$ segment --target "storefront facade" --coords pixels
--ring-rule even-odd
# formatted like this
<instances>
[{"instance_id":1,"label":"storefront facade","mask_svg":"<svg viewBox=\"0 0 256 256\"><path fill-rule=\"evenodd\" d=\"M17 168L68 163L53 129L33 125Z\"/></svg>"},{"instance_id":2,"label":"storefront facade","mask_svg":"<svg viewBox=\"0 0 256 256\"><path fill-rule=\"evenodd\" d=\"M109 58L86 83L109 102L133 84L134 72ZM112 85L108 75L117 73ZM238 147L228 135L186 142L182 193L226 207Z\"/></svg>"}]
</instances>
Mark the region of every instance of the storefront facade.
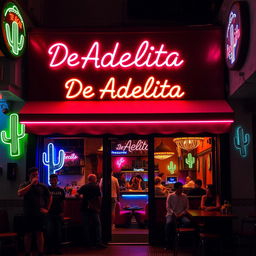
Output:
<instances>
[{"instance_id":1,"label":"storefront facade","mask_svg":"<svg viewBox=\"0 0 256 256\"><path fill-rule=\"evenodd\" d=\"M99 179L103 177L103 215L104 237L106 241L111 240L110 206L111 196L110 176L112 171L116 174L125 173L128 182L133 176L139 174L145 182L145 188L141 192L132 191L123 193L122 198L125 204L128 197L144 197L144 205L148 202L149 216L149 242L156 243L159 238L159 217L164 225L164 215L159 208L154 189L154 177L160 173L164 173L166 182L171 187L176 180L185 183L186 176L203 179L203 185L216 184L225 199L229 199L228 172L228 165L224 164L227 157L226 144L227 134L233 122L233 111L225 100L224 93L222 47L223 40L221 28L212 26L204 27L176 29L170 31L144 32L129 31L125 32L117 32L113 31L99 32L34 30L29 33L26 102L20 113L20 123L26 126L26 132L31 134L28 144L29 166L39 166L41 181L47 184L50 173L59 173L60 186L69 188L69 197L75 194L77 188L85 183L88 173L95 173ZM184 141L198 144L190 149L180 147ZM165 153L158 150L162 142L169 148ZM167 157L162 155L168 153L172 154ZM226 173L221 172L225 167Z\"/></svg>"}]
</instances>

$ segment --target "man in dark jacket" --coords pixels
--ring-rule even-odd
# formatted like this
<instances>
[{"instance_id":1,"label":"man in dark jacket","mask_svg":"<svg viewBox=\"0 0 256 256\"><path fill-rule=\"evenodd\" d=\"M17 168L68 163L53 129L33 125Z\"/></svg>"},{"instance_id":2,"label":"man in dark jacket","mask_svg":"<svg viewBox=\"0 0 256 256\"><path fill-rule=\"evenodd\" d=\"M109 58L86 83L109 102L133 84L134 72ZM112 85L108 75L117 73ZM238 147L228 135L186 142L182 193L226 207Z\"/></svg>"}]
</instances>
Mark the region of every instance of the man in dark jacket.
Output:
<instances>
[{"instance_id":1,"label":"man in dark jacket","mask_svg":"<svg viewBox=\"0 0 256 256\"><path fill-rule=\"evenodd\" d=\"M103 248L107 247L102 243L101 233L102 235L101 228L101 223L99 213L100 213L101 195L99 186L97 183L97 177L93 174L88 174L88 183L80 188L77 192L78 196L82 196L82 207L81 209L83 217L84 223L84 230L85 240L86 246L95 246L98 248ZM95 235L95 237L92 237L93 232Z\"/></svg>"}]
</instances>

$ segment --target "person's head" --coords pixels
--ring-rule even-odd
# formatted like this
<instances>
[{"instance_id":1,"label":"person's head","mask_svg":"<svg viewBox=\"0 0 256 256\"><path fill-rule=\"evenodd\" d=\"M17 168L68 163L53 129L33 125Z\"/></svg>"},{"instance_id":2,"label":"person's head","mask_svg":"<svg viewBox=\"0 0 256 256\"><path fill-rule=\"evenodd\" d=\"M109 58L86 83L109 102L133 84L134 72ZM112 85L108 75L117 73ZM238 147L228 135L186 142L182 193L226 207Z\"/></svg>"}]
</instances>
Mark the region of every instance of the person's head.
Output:
<instances>
[{"instance_id":1,"label":"person's head","mask_svg":"<svg viewBox=\"0 0 256 256\"><path fill-rule=\"evenodd\" d=\"M160 178L162 177L157 176L157 178L156 176L154 180L155 184L156 185L162 184L161 183L162 179Z\"/></svg>"},{"instance_id":2,"label":"person's head","mask_svg":"<svg viewBox=\"0 0 256 256\"><path fill-rule=\"evenodd\" d=\"M56 187L58 182L58 175L54 174L51 174L50 177L50 183L52 187Z\"/></svg>"},{"instance_id":3,"label":"person's head","mask_svg":"<svg viewBox=\"0 0 256 256\"><path fill-rule=\"evenodd\" d=\"M187 176L186 179L186 183L187 183L192 180L191 176Z\"/></svg>"},{"instance_id":4,"label":"person's head","mask_svg":"<svg viewBox=\"0 0 256 256\"><path fill-rule=\"evenodd\" d=\"M211 184L209 185L207 185L207 192L206 193L207 197L211 197L215 198L216 196L216 189L215 185Z\"/></svg>"},{"instance_id":5,"label":"person's head","mask_svg":"<svg viewBox=\"0 0 256 256\"><path fill-rule=\"evenodd\" d=\"M125 174L126 173L120 173L120 177L119 175L120 180L125 180L126 179Z\"/></svg>"},{"instance_id":6,"label":"person's head","mask_svg":"<svg viewBox=\"0 0 256 256\"><path fill-rule=\"evenodd\" d=\"M89 174L87 178L88 179L88 183L96 183L97 181L97 176L94 174Z\"/></svg>"},{"instance_id":7,"label":"person's head","mask_svg":"<svg viewBox=\"0 0 256 256\"><path fill-rule=\"evenodd\" d=\"M183 184L180 182L176 182L174 185L174 189L176 192L174 193L178 194L181 194L182 192Z\"/></svg>"},{"instance_id":8,"label":"person's head","mask_svg":"<svg viewBox=\"0 0 256 256\"><path fill-rule=\"evenodd\" d=\"M201 188L202 184L202 180L198 179L196 179L195 182L195 188Z\"/></svg>"},{"instance_id":9,"label":"person's head","mask_svg":"<svg viewBox=\"0 0 256 256\"><path fill-rule=\"evenodd\" d=\"M39 172L37 167L33 167L29 169L28 172L29 181L30 181L31 183L32 179L36 178L35 179L39 180Z\"/></svg>"}]
</instances>

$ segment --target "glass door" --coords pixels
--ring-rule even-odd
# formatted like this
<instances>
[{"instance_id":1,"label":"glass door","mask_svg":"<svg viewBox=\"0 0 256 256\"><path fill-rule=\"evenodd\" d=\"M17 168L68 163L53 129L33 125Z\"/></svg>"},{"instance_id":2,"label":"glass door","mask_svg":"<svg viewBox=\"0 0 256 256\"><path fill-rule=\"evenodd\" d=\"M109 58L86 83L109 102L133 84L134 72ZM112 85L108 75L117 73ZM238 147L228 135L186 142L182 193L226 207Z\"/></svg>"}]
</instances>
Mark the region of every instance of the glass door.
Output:
<instances>
[{"instance_id":1,"label":"glass door","mask_svg":"<svg viewBox=\"0 0 256 256\"><path fill-rule=\"evenodd\" d=\"M112 223L111 227L112 237L111 243L148 243L148 224L149 220L148 211L148 139L110 138L111 150L111 207Z\"/></svg>"}]
</instances>

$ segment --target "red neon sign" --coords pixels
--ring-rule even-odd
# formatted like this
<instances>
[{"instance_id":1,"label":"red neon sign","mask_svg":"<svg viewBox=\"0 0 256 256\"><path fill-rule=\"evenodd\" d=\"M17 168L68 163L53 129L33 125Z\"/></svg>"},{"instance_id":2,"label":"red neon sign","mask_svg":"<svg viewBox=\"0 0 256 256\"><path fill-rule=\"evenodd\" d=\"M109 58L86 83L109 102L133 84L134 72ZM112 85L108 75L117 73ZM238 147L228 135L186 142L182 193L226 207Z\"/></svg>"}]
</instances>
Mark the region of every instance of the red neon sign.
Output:
<instances>
[{"instance_id":1,"label":"red neon sign","mask_svg":"<svg viewBox=\"0 0 256 256\"><path fill-rule=\"evenodd\" d=\"M129 78L126 85L123 85L119 87L116 84L116 80L114 77L110 77L107 82L104 88L99 90L100 98L101 100L108 99L137 99L141 98L152 99L150 98L156 99L160 98L165 99L171 99L178 98L176 99L182 98L185 94L180 85L169 85L167 79L163 82L158 81L151 75L145 82L144 86L137 85L132 88L133 79ZM65 88L67 89L66 98L69 99L75 99L82 95L86 99L92 99L95 95L94 88L90 85L84 86L80 80L76 78L70 78L65 84Z\"/></svg>"},{"instance_id":2,"label":"red neon sign","mask_svg":"<svg viewBox=\"0 0 256 256\"><path fill-rule=\"evenodd\" d=\"M137 48L134 53L130 52L121 52L121 46L119 42L115 42L113 48L108 52L103 52L100 42L95 41L89 49L86 55L82 57L79 53L71 52L69 48L65 43L61 42L55 43L49 47L48 52L50 57L50 61L49 66L52 68L61 68L66 66L74 68L75 67L82 69L86 69L88 65L92 64L95 69L117 68L121 69L132 68L165 68L169 69L174 68L178 68L184 64L184 60L180 55L179 51L168 51L164 43L159 46L155 46L145 39Z\"/></svg>"}]
</instances>

